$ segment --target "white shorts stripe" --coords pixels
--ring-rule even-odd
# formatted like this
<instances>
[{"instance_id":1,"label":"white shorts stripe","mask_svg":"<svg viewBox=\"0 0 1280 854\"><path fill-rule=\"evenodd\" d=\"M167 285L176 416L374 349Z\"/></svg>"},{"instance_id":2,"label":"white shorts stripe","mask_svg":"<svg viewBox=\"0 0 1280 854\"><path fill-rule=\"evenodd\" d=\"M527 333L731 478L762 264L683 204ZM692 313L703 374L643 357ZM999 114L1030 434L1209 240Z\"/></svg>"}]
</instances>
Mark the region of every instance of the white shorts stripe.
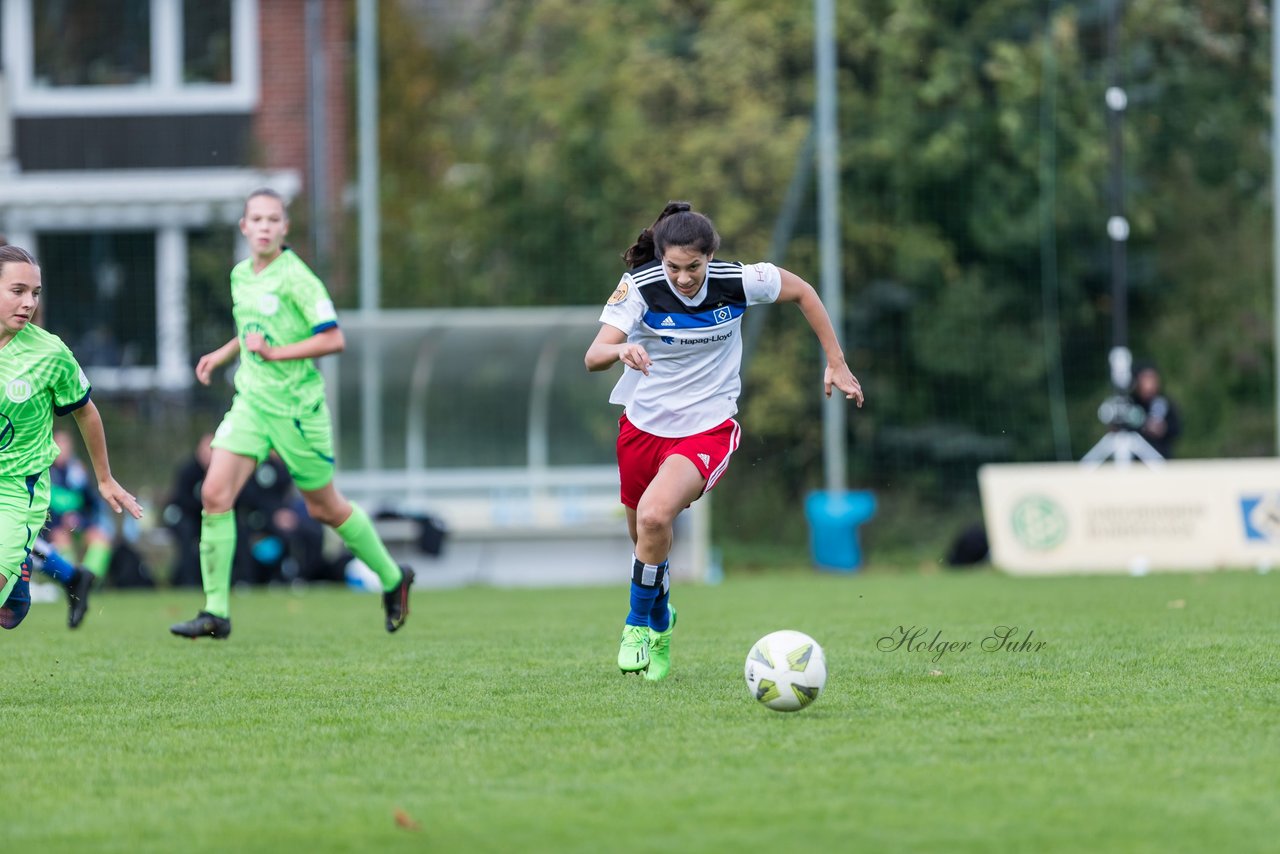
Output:
<instances>
[{"instance_id":1,"label":"white shorts stripe","mask_svg":"<svg viewBox=\"0 0 1280 854\"><path fill-rule=\"evenodd\" d=\"M712 488L720 477L727 469L732 455L739 445L741 434L741 428L739 423L733 418L733 428L729 442L729 450L714 471L709 473L703 490L704 494Z\"/></svg>"}]
</instances>

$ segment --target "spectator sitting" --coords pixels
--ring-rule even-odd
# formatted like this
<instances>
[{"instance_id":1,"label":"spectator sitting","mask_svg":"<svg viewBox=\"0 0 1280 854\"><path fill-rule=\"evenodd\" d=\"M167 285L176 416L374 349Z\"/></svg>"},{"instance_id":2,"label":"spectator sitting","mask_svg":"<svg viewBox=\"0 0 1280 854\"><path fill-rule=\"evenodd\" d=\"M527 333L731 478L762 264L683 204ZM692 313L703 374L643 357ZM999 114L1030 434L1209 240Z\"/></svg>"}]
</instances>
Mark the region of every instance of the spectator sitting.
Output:
<instances>
[{"instance_id":1,"label":"spectator sitting","mask_svg":"<svg viewBox=\"0 0 1280 854\"><path fill-rule=\"evenodd\" d=\"M236 582L259 583L284 580L327 580L332 574L330 565L323 555L323 528L307 515L284 464L273 454L259 465L236 500L237 545L232 576ZM194 453L176 472L170 500L164 514L164 521L173 533L177 554L170 581L175 586L199 586L201 582L199 547L202 508L201 491L211 456L212 434L205 434L200 440Z\"/></svg>"},{"instance_id":2,"label":"spectator sitting","mask_svg":"<svg viewBox=\"0 0 1280 854\"><path fill-rule=\"evenodd\" d=\"M113 535L102 523L101 504L93 478L84 464L76 455L72 435L66 430L54 430L53 438L58 447L58 455L50 468L51 497L45 539L60 553L96 579L104 578L111 560Z\"/></svg>"}]
</instances>

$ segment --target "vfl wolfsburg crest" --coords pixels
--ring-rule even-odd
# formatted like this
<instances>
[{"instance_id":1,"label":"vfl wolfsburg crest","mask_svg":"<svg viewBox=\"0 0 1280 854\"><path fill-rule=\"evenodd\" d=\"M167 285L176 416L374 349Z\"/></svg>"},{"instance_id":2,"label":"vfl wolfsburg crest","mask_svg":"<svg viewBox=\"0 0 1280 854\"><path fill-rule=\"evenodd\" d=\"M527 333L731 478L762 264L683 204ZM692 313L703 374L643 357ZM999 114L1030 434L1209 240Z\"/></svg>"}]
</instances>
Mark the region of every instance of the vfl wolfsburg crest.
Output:
<instances>
[{"instance_id":1,"label":"vfl wolfsburg crest","mask_svg":"<svg viewBox=\"0 0 1280 854\"><path fill-rule=\"evenodd\" d=\"M23 403L31 397L32 392L32 388L30 384L26 379L18 378L10 381L6 387L6 395L13 403Z\"/></svg>"}]
</instances>

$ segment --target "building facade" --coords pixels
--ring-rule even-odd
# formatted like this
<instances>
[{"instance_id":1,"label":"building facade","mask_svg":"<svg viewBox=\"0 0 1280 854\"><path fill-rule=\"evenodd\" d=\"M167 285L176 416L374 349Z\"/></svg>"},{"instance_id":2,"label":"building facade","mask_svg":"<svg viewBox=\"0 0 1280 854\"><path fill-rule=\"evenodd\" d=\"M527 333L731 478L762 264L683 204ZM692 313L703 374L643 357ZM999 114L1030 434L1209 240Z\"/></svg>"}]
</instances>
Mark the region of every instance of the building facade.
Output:
<instances>
[{"instance_id":1,"label":"building facade","mask_svg":"<svg viewBox=\"0 0 1280 854\"><path fill-rule=\"evenodd\" d=\"M348 86L352 8L343 0L0 0L0 233L38 253L47 287L41 322L68 341L101 390L181 390L191 385L193 361L232 333L229 314L211 319L225 298L227 269L244 250L235 227L244 198L254 187L271 186L292 200L293 238L322 272L330 263L348 175Z\"/></svg>"}]
</instances>

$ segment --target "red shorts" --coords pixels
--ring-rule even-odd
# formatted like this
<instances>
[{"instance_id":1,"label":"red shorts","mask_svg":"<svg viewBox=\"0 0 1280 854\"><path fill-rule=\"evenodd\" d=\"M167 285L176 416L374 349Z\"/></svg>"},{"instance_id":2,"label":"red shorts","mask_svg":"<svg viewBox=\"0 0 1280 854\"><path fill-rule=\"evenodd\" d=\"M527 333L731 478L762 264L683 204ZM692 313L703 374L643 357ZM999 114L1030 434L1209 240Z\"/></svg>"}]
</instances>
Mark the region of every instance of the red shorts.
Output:
<instances>
[{"instance_id":1,"label":"red shorts","mask_svg":"<svg viewBox=\"0 0 1280 854\"><path fill-rule=\"evenodd\" d=\"M702 493L710 491L727 468L732 454L740 444L741 426L732 418L711 429L688 437L674 438L661 437L645 432L634 426L624 414L620 419L617 452L621 482L621 502L626 506L634 509L665 460L673 454L687 457L707 480Z\"/></svg>"}]
</instances>

